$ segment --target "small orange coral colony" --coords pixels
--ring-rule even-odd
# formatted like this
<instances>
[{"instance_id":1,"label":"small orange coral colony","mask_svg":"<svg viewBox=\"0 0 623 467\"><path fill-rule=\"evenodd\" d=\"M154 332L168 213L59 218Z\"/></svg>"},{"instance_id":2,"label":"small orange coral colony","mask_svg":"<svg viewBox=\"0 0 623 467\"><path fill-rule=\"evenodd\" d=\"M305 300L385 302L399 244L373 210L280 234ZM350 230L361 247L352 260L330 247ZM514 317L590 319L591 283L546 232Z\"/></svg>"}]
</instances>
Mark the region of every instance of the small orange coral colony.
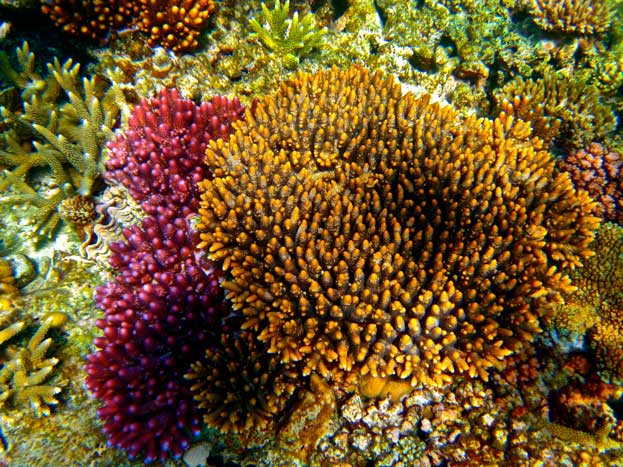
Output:
<instances>
[{"instance_id":1,"label":"small orange coral colony","mask_svg":"<svg viewBox=\"0 0 623 467\"><path fill-rule=\"evenodd\" d=\"M597 222L589 196L575 190L567 175L556 171L553 157L541 148L541 140L530 137L530 125L503 116L495 121L470 117L463 120L455 110L403 92L399 84L358 66L345 71L334 69L313 74L301 74L247 112L246 121L237 122L231 139L211 141L206 156L215 178L202 182L201 246L227 273L222 285L235 309L243 315L243 328L252 332L282 364L297 365L303 375L314 371L340 384L357 383L364 374L374 378L400 378L414 385L448 383L458 374L487 380L489 371L539 332L538 315L541 304L558 300L572 285L558 267L576 267L587 254Z\"/></svg>"},{"instance_id":2,"label":"small orange coral colony","mask_svg":"<svg viewBox=\"0 0 623 467\"><path fill-rule=\"evenodd\" d=\"M97 0L50 0L43 3L41 10L66 32L99 40L126 28L135 28L146 34L149 46L161 46L175 52L182 52L194 49L198 44L197 37L205 27L209 16L214 9L214 0L130 0L125 2Z\"/></svg>"}]
</instances>

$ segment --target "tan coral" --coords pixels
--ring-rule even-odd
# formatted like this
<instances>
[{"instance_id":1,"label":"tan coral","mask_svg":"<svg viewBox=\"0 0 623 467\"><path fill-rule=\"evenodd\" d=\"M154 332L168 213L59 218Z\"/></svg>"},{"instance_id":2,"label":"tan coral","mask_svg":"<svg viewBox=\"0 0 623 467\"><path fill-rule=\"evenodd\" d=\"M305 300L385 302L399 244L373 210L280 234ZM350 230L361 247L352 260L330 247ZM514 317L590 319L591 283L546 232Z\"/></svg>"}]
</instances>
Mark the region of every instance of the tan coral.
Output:
<instances>
[{"instance_id":1,"label":"tan coral","mask_svg":"<svg viewBox=\"0 0 623 467\"><path fill-rule=\"evenodd\" d=\"M311 75L301 74L251 110L230 139L211 142L206 159L215 177L204 181L200 225L202 247L227 273L222 284L234 309L244 314L243 329L253 332L282 363L296 365L304 376L313 372L346 384L356 384L361 375L394 376L416 385L445 385L459 375L486 380L490 369L502 366L505 357L529 343L538 330L539 305L560 300L560 293L573 288L559 267L580 265L599 221L591 213L594 205L585 193L576 193L567 175L556 172L553 157L541 149L541 141L530 137L530 126L505 115L494 121L460 117L455 110L406 93L393 81L355 66L345 71L334 69Z\"/></svg>"},{"instance_id":2,"label":"tan coral","mask_svg":"<svg viewBox=\"0 0 623 467\"><path fill-rule=\"evenodd\" d=\"M607 1L603 0L531 0L529 4L531 13L536 24L546 31L550 31L588 35L606 32L610 26L611 14Z\"/></svg>"}]
</instances>

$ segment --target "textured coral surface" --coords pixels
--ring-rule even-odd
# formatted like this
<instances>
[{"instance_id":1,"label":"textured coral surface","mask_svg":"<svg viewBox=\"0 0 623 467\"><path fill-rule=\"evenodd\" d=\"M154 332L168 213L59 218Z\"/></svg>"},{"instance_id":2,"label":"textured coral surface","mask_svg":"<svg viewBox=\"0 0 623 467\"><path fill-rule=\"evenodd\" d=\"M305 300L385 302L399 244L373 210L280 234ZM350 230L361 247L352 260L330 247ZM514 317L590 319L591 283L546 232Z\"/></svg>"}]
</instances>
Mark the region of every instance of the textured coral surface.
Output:
<instances>
[{"instance_id":1,"label":"textured coral surface","mask_svg":"<svg viewBox=\"0 0 623 467\"><path fill-rule=\"evenodd\" d=\"M597 220L591 213L593 206L586 193L576 193L567 175L556 173L553 157L529 139L529 127L509 121L463 120L451 109L405 95L393 81L356 67L346 71L331 70L311 75L301 75L258 104L243 123L237 124L232 138L210 144L206 157L215 177L202 182L201 245L227 273L223 285L233 306L244 315L243 329L252 329L284 363L298 362L303 375L315 370L329 379L353 383L363 375L409 379L413 385L444 385L460 374L487 380L489 371L538 332L538 306L545 298L554 302L571 284L555 266L576 266L586 254Z\"/></svg>"}]
</instances>

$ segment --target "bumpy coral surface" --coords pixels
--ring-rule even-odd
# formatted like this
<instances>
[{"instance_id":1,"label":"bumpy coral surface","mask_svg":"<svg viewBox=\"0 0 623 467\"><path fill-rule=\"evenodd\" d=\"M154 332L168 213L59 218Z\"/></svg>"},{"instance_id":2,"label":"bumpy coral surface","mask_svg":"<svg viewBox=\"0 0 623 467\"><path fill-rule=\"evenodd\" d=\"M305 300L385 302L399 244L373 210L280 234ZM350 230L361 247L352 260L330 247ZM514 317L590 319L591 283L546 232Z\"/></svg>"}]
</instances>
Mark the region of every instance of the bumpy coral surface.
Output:
<instances>
[{"instance_id":1,"label":"bumpy coral surface","mask_svg":"<svg viewBox=\"0 0 623 467\"><path fill-rule=\"evenodd\" d=\"M301 74L247 113L246 121L237 123L232 138L210 143L206 157L215 177L202 182L201 246L227 273L222 284L235 309L244 315L242 327L253 331L283 363L297 364L304 375L314 371L337 382L353 383L363 375L407 379L413 385L444 385L459 374L487 379L489 371L538 333L538 308L545 300L554 301L570 286L568 277L557 271L558 266L577 266L586 254L598 220L591 214L594 205L585 193L577 193L567 175L556 172L552 155L539 149L540 140L530 140L528 125L507 120L461 119L453 110L404 93L395 82L357 67L344 71L332 70L310 75Z\"/></svg>"},{"instance_id":2,"label":"bumpy coral surface","mask_svg":"<svg viewBox=\"0 0 623 467\"><path fill-rule=\"evenodd\" d=\"M146 34L149 45L154 46L158 45L177 52L187 51L197 47L198 43L197 38L214 9L213 0L133 0L121 2L117 0L110 1L94 0L50 0L43 2L42 11L50 17L54 23L68 33L103 40L107 35L114 34L126 28L136 28Z\"/></svg>"},{"instance_id":3,"label":"bumpy coral surface","mask_svg":"<svg viewBox=\"0 0 623 467\"><path fill-rule=\"evenodd\" d=\"M574 151L559 162L561 168L569 172L572 179L577 188L587 190L592 198L598 202L598 214L605 219L623 224L623 179L620 174L623 163L623 158L619 152L611 151L599 143L592 143L587 148Z\"/></svg>"},{"instance_id":4,"label":"bumpy coral surface","mask_svg":"<svg viewBox=\"0 0 623 467\"><path fill-rule=\"evenodd\" d=\"M191 434L200 431L202 414L195 406L189 383L184 377L193 362L200 359L208 345L210 336L219 336L219 324L224 313L222 294L218 285L220 275L207 260L194 254L199 235L191 229L188 218L198 206L196 182L210 173L199 162L209 138L226 135L232 123L244 111L238 102L219 98L201 106L182 99L176 91L163 90L158 97L138 105L131 116L127 132L111 144L107 178L122 184L135 196L147 214L140 227L136 226L123 230L126 241L111 244L112 256L110 262L119 272L115 280L97 290L96 301L106 314L97 324L103 331L103 336L94 341L98 351L89 355L87 385L105 405L98 413L105 423L104 429L113 445L124 449L132 456L144 455L147 460L166 457L169 453L179 457L188 445Z\"/></svg>"}]
</instances>

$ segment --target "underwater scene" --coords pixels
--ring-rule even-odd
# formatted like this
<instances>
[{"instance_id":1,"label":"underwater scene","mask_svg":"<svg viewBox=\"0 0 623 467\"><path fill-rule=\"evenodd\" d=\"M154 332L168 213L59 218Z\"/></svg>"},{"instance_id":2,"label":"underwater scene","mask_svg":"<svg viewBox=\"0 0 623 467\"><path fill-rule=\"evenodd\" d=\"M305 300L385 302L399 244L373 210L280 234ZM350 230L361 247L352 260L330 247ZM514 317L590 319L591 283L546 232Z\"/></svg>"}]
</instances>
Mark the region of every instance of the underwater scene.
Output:
<instances>
[{"instance_id":1,"label":"underwater scene","mask_svg":"<svg viewBox=\"0 0 623 467\"><path fill-rule=\"evenodd\" d=\"M0 467L537 467L623 467L623 0L0 0Z\"/></svg>"}]
</instances>

